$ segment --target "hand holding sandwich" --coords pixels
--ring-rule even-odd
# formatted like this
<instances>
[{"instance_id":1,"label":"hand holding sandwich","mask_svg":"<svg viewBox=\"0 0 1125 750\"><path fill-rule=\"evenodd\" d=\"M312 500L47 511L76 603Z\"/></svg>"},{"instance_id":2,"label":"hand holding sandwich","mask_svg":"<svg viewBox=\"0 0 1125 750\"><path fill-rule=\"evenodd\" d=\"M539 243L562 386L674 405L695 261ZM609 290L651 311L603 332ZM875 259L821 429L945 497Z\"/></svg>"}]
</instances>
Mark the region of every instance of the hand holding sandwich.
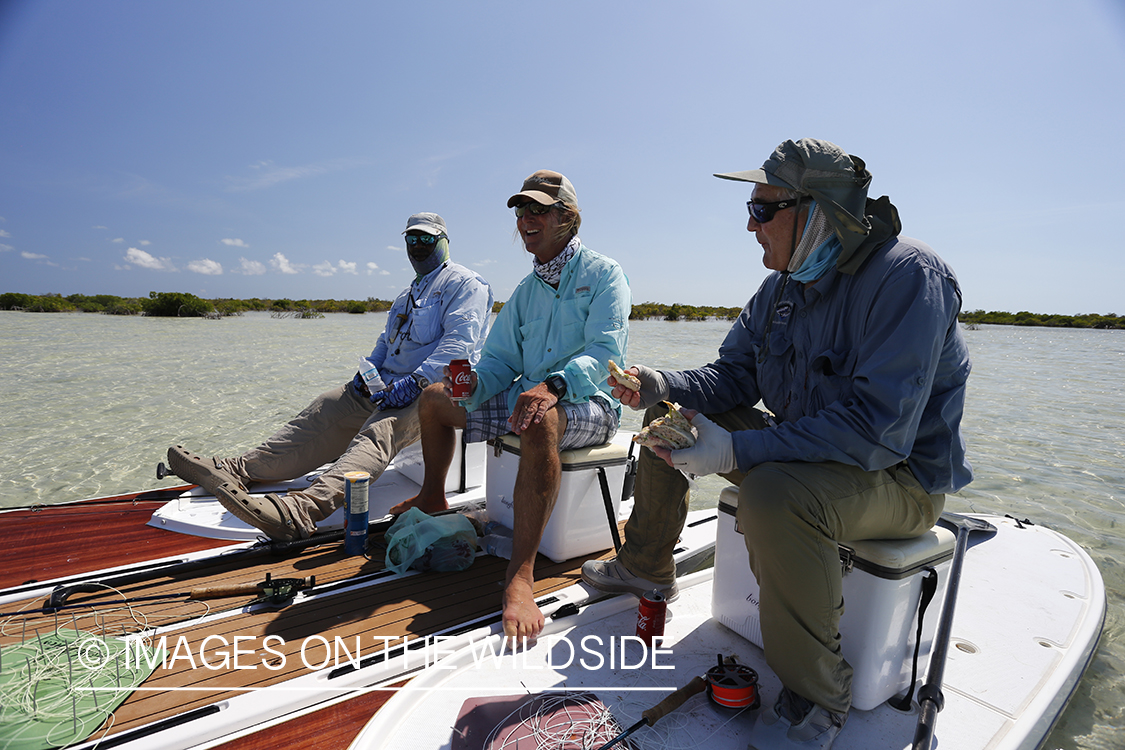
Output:
<instances>
[{"instance_id":1,"label":"hand holding sandwich","mask_svg":"<svg viewBox=\"0 0 1125 750\"><path fill-rule=\"evenodd\" d=\"M634 410L642 410L654 406L669 397L669 386L660 372L642 365L633 365L623 370L611 360L608 364L610 375L606 382L613 387L613 396Z\"/></svg>"},{"instance_id":2,"label":"hand holding sandwich","mask_svg":"<svg viewBox=\"0 0 1125 750\"><path fill-rule=\"evenodd\" d=\"M688 418L698 434L695 444L688 448L674 451L660 448L652 449L671 466L690 474L699 475L727 473L738 469L734 454L732 433L713 422L702 414L687 409L683 415Z\"/></svg>"}]
</instances>

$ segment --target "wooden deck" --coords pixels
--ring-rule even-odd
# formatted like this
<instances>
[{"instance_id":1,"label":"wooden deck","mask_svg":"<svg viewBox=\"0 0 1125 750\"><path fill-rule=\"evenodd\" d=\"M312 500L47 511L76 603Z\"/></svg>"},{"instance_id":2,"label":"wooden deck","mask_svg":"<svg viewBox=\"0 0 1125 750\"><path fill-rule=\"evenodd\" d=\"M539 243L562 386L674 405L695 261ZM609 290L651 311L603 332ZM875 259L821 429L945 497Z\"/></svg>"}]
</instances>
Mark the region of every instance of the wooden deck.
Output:
<instances>
[{"instance_id":1,"label":"wooden deck","mask_svg":"<svg viewBox=\"0 0 1125 750\"><path fill-rule=\"evenodd\" d=\"M71 626L71 610L81 630L118 636L143 630L143 626L169 628L162 636L169 651L165 661L115 712L108 737L153 722L167 720L243 693L247 689L274 685L311 672L305 661L315 666L331 658L320 639L335 644L338 637L348 649L344 661L358 650L366 657L407 638L414 640L477 618L499 618L506 560L481 555L466 572L426 573L396 579L383 567L381 550L371 553L380 559L345 556L340 542L305 549L290 557L254 556L117 586L104 594L76 593L68 599L68 604L93 603L90 609L68 610L58 621L53 615L26 615L14 619L0 638L0 645L19 641L24 621L28 632L48 632L57 625ZM316 587L308 593L324 592L281 609L241 611L252 597L245 596L202 601L181 598L143 602L127 607L110 603L123 595L130 599L183 593L197 588L263 581L268 572L275 578L316 576ZM369 692L315 714L333 729L311 744L293 742L293 725L285 724L285 746L344 748L388 695ZM536 599L579 581L581 564L587 558L555 563L542 556L536 560ZM167 544L181 552L184 540L209 542L151 528L155 540L144 548L149 558L155 545ZM269 732L234 742L228 749L276 746ZM37 560L35 577L57 578L60 569L69 570L69 559L52 567ZM331 594L333 586L367 579L384 581L378 586ZM100 520L133 518L134 507L92 511ZM85 570L97 566L98 549L82 550L82 563L74 563ZM14 602L2 607L8 611L42 607L42 599ZM5 544L2 552L11 556L13 547L20 550L21 563L11 563L27 570L27 547ZM80 530L87 513L84 507L65 522ZM229 657L239 637L243 655L237 661ZM18 574L21 583L32 575ZM135 530L128 531L131 548Z\"/></svg>"},{"instance_id":2,"label":"wooden deck","mask_svg":"<svg viewBox=\"0 0 1125 750\"><path fill-rule=\"evenodd\" d=\"M187 485L168 489L122 495L97 500L0 512L0 590L26 583L82 574L89 571L226 546L233 542L190 536L166 531L146 525L153 512L191 486ZM105 540L119 540L108 545Z\"/></svg>"}]
</instances>

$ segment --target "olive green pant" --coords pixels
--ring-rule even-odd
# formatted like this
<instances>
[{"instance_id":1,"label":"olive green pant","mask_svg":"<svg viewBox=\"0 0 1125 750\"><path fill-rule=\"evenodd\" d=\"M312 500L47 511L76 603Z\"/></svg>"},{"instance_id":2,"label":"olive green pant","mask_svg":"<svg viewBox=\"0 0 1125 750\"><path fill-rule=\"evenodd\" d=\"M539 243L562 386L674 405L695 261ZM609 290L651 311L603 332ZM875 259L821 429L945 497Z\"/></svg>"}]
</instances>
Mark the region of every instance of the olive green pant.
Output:
<instances>
[{"instance_id":1,"label":"olive green pant","mask_svg":"<svg viewBox=\"0 0 1125 750\"><path fill-rule=\"evenodd\" d=\"M238 457L224 460L223 465L245 483L287 480L299 477L327 463L333 464L305 489L289 492L282 498L294 513L298 523L308 535L315 531L315 522L329 516L345 502L345 472L362 471L370 473L372 483L380 476L398 452L420 440L420 431L417 401L402 409L379 410L369 399L355 393L349 384L324 392L303 411L262 444ZM372 504L370 511L374 515L387 511Z\"/></svg>"},{"instance_id":2,"label":"olive green pant","mask_svg":"<svg viewBox=\"0 0 1125 750\"><path fill-rule=\"evenodd\" d=\"M831 711L845 712L850 708L852 668L841 655L839 622L844 610L838 543L868 539L912 538L932 528L944 505L944 495L926 494L904 462L884 470L870 471L836 462L769 462L754 467L748 472L722 475L739 487L738 523L743 531L751 568L759 584L761 625L767 662L787 688ZM675 572L672 553L688 511L688 483L685 476L645 449L639 457L634 509L626 527L626 540L618 557L629 571L658 583L671 582ZM768 428L760 412L746 406L708 417L730 431ZM658 406L645 414L645 424L665 411Z\"/></svg>"}]
</instances>

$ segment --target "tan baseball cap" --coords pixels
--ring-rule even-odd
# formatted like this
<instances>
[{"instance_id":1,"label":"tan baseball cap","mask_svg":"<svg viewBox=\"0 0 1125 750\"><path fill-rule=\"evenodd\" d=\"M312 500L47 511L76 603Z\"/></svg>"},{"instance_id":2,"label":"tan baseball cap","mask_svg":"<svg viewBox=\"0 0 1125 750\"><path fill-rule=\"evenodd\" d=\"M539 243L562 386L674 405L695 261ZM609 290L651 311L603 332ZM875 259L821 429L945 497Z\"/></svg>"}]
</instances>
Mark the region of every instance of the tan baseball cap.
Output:
<instances>
[{"instance_id":1,"label":"tan baseball cap","mask_svg":"<svg viewBox=\"0 0 1125 750\"><path fill-rule=\"evenodd\" d=\"M525 179L522 190L508 199L507 206L511 208L530 199L543 205L551 205L560 202L577 209L577 202L576 193L572 184L564 175L550 170L539 170Z\"/></svg>"}]
</instances>

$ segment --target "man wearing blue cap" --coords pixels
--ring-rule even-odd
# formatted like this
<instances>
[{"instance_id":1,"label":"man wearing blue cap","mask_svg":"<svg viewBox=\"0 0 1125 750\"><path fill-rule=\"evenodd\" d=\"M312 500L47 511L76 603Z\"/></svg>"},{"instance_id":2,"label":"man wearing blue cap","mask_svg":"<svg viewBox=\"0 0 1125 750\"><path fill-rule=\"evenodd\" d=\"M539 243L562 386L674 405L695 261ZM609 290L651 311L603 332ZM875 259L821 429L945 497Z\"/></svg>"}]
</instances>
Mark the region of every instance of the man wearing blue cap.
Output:
<instances>
[{"instance_id":1,"label":"man wearing blue cap","mask_svg":"<svg viewBox=\"0 0 1125 750\"><path fill-rule=\"evenodd\" d=\"M678 401L698 432L698 442L689 449L641 451L633 512L626 528L626 542L615 560L586 562L582 578L598 589L639 593L655 587L675 596L673 549L687 513L688 474L720 474L740 487L737 517L760 590L761 630L767 661L784 685L779 696L754 724L751 748L829 748L843 727L851 705L852 668L842 656L838 625L844 607L837 543L876 538L909 538L923 534L938 520L946 494L963 488L972 478L960 429L970 362L957 320L962 295L952 269L922 242L901 236L897 210L886 197L867 199L871 176L862 160L825 141L806 139L781 143L761 169L715 176L753 184L747 228L762 246L764 266L772 270L721 344L717 361L693 371L657 371L640 365L628 369L642 381L639 393L615 384L614 395L633 408L648 408L646 423L665 413L660 400ZM753 408L761 400L769 413Z\"/></svg>"},{"instance_id":2,"label":"man wearing blue cap","mask_svg":"<svg viewBox=\"0 0 1125 750\"><path fill-rule=\"evenodd\" d=\"M272 539L286 541L308 537L316 531L316 524L343 505L347 471L367 471L375 481L398 452L420 439L417 397L428 384L441 381L443 369L452 359L478 360L494 302L490 286L478 274L450 260L448 236L444 220L434 212L411 215L404 231L408 257L416 273L415 281L393 303L384 329L362 369L376 368L377 373L369 383L358 372L352 381L324 393L262 445L232 459L206 458L177 445L168 450L169 467L180 477L211 492L231 514L266 533ZM250 495L250 483L294 479L327 463L333 464L306 488L282 494ZM372 507L375 515L389 510Z\"/></svg>"}]
</instances>

